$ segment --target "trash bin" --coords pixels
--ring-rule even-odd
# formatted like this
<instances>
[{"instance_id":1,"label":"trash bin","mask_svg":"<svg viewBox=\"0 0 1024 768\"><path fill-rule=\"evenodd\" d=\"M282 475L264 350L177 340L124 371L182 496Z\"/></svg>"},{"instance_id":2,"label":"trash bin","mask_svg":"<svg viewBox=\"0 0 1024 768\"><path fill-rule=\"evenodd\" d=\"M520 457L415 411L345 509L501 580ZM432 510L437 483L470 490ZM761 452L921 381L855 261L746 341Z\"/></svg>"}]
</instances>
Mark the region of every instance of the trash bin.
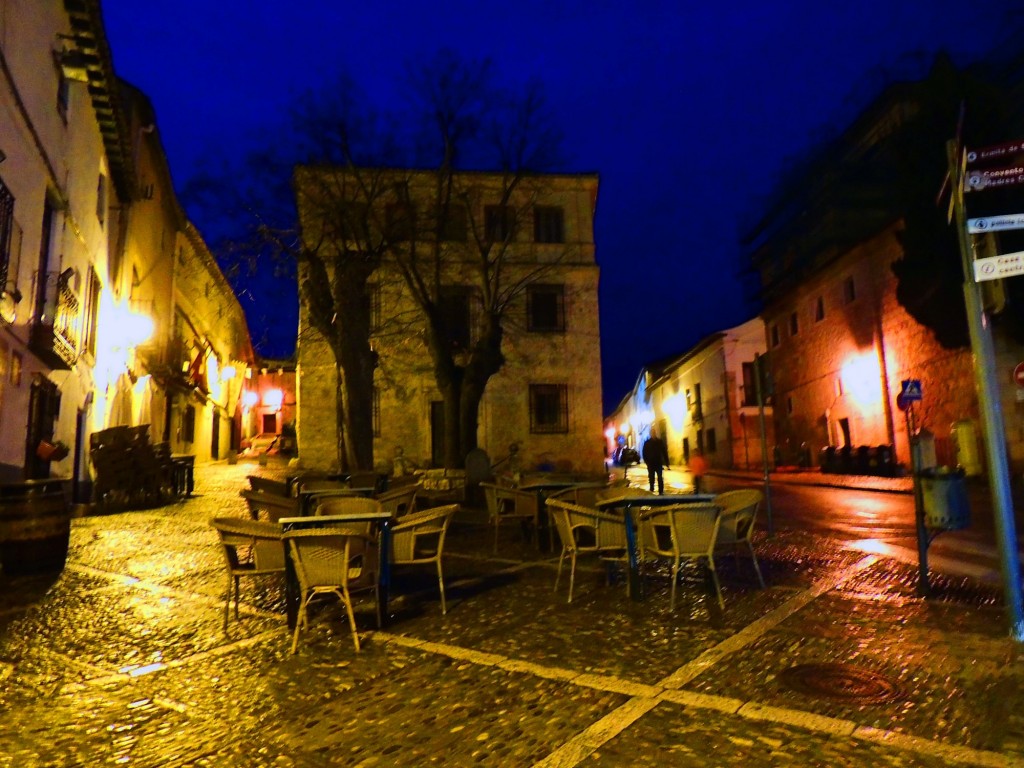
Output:
<instances>
[{"instance_id":1,"label":"trash bin","mask_svg":"<svg viewBox=\"0 0 1024 768\"><path fill-rule=\"evenodd\" d=\"M951 471L947 466L922 472L920 478L926 527L934 529L955 530L966 528L970 522L969 504L963 471Z\"/></svg>"},{"instance_id":2,"label":"trash bin","mask_svg":"<svg viewBox=\"0 0 1024 768\"><path fill-rule=\"evenodd\" d=\"M4 573L10 576L55 572L64 568L68 551L70 531L70 507L64 491L65 481L58 479L43 479L0 485L0 564Z\"/></svg>"}]
</instances>

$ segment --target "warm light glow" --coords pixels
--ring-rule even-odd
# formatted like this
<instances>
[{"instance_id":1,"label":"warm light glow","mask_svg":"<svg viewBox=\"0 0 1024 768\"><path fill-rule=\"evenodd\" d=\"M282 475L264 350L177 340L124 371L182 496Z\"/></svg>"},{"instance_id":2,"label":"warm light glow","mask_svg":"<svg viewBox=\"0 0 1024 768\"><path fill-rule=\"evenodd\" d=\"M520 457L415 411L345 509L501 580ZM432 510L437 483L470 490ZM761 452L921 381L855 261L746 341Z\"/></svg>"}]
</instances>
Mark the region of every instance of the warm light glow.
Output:
<instances>
[{"instance_id":1,"label":"warm light glow","mask_svg":"<svg viewBox=\"0 0 1024 768\"><path fill-rule=\"evenodd\" d=\"M630 433L631 429L629 422L624 422L620 425L619 432L623 435L627 435Z\"/></svg>"},{"instance_id":2,"label":"warm light glow","mask_svg":"<svg viewBox=\"0 0 1024 768\"><path fill-rule=\"evenodd\" d=\"M651 424L654 419L654 413L650 410L646 410L637 414L638 423L642 426L643 425Z\"/></svg>"},{"instance_id":3,"label":"warm light glow","mask_svg":"<svg viewBox=\"0 0 1024 768\"><path fill-rule=\"evenodd\" d=\"M212 399L219 400L221 395L221 378L218 359L215 355L211 354L207 356L206 367L206 371L208 390Z\"/></svg>"},{"instance_id":4,"label":"warm light glow","mask_svg":"<svg viewBox=\"0 0 1024 768\"><path fill-rule=\"evenodd\" d=\"M841 371L841 379L844 391L850 395L856 403L862 406L869 406L879 404L882 396L881 387L881 376L879 364L877 357L872 351L852 357L843 364Z\"/></svg>"},{"instance_id":5,"label":"warm light glow","mask_svg":"<svg viewBox=\"0 0 1024 768\"><path fill-rule=\"evenodd\" d=\"M266 390L263 395L263 402L264 406L272 408L280 408L283 402L283 391L275 388Z\"/></svg>"},{"instance_id":6,"label":"warm light glow","mask_svg":"<svg viewBox=\"0 0 1024 768\"><path fill-rule=\"evenodd\" d=\"M134 394L136 398L140 398L145 394L146 390L149 385L151 378L150 374L147 374L139 377L136 381L133 388Z\"/></svg>"},{"instance_id":7,"label":"warm light glow","mask_svg":"<svg viewBox=\"0 0 1024 768\"><path fill-rule=\"evenodd\" d=\"M683 425L685 416L687 412L687 406L684 394L679 393L671 396L665 399L662 405L663 412L670 422L674 429L681 430Z\"/></svg>"},{"instance_id":8,"label":"warm light glow","mask_svg":"<svg viewBox=\"0 0 1024 768\"><path fill-rule=\"evenodd\" d=\"M228 381L234 379L236 375L236 367L228 365L222 368L221 373L221 381Z\"/></svg>"},{"instance_id":9,"label":"warm light glow","mask_svg":"<svg viewBox=\"0 0 1024 768\"><path fill-rule=\"evenodd\" d=\"M243 394L242 398L244 406L248 408L254 407L258 402L259 398L257 393L255 391L247 390Z\"/></svg>"},{"instance_id":10,"label":"warm light glow","mask_svg":"<svg viewBox=\"0 0 1024 768\"><path fill-rule=\"evenodd\" d=\"M614 439L616 432L615 427L610 427L605 430L605 434L606 438L610 439Z\"/></svg>"}]
</instances>

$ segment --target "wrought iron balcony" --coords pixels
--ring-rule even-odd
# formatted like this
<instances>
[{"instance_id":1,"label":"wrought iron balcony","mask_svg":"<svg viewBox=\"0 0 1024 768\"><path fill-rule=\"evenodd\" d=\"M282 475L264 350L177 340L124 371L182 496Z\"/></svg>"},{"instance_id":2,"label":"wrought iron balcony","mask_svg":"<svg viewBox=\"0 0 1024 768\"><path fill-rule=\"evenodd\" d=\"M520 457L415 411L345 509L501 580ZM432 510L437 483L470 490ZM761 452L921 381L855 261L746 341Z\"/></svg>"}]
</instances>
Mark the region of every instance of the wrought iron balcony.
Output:
<instances>
[{"instance_id":1,"label":"wrought iron balcony","mask_svg":"<svg viewBox=\"0 0 1024 768\"><path fill-rule=\"evenodd\" d=\"M81 320L78 301L69 285L71 273L68 269L63 273L44 273L42 288L38 293L36 317L31 327L29 340L30 348L44 363L55 369L70 369L77 360L81 341Z\"/></svg>"}]
</instances>

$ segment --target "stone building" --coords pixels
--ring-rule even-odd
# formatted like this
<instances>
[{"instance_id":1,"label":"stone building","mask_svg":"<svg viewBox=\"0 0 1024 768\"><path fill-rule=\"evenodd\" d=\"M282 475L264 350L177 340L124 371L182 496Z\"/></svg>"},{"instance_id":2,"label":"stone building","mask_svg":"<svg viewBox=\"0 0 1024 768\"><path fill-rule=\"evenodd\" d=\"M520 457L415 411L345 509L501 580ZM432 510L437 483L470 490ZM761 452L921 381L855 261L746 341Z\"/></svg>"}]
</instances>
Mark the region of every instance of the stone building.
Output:
<instances>
[{"instance_id":1,"label":"stone building","mask_svg":"<svg viewBox=\"0 0 1024 768\"><path fill-rule=\"evenodd\" d=\"M897 401L904 380L920 380L922 399L913 406L917 424L934 433L937 462L962 465L972 473L981 473L978 413L971 349L942 346L932 330L918 322L898 299L899 282L893 265L904 257L905 213L896 194L893 147L920 109L923 82L891 85L847 130L840 139L813 160L808 171L784 191L746 241L752 265L760 275L769 360L774 384L774 411L777 434L776 462L792 463L809 453L817 460L824 449L895 447L895 462L910 465L908 423ZM1019 419L1010 376L1014 363L1023 359L1020 345L995 328L1005 415ZM1020 430L1008 430L1010 456L1023 457ZM944 167L939 157L935 187L925 204L932 206ZM964 311L952 303L949 311Z\"/></svg>"},{"instance_id":2,"label":"stone building","mask_svg":"<svg viewBox=\"0 0 1024 768\"><path fill-rule=\"evenodd\" d=\"M439 245L444 249L442 301L454 343L466 349L475 342L481 322L481 286L475 272L473 243L500 230L509 246L502 259L503 287L510 301L503 325L503 367L488 381L479 412L478 444L494 461L506 457L515 443L524 467L542 465L591 472L601 469L601 384L596 261L593 231L598 181L595 175L542 175L529 178L502 207L501 176L482 173L456 173L454 180L463 209ZM372 280L373 347L379 356L375 373L374 418L374 456L378 467L389 468L395 457L419 467L443 467L443 406L423 335L423 321L393 261L386 257ZM298 342L298 437L300 454L305 466L329 466L337 461L334 358L323 339L310 325L308 307L302 304ZM321 228L310 204L302 202L318 173L342 174L343 170L300 169L296 178L304 237ZM427 172L390 171L395 182L415 200L428 199L436 177ZM395 200L386 195L375 202L382 228ZM436 237L422 233L414 246L425 251L437 245Z\"/></svg>"},{"instance_id":3,"label":"stone building","mask_svg":"<svg viewBox=\"0 0 1024 768\"><path fill-rule=\"evenodd\" d=\"M32 2L0 0L0 233L0 447L0 478L7 480L56 476L72 479L78 501L88 497L92 469L89 458L90 435L109 426L151 424L150 438L170 440L172 452L194 452L199 460L216 458L231 441L231 429L217 430L234 409L240 383L228 384L227 370L243 370L252 358L245 318L199 234L188 224L175 195L152 109L144 95L116 77L98 0ZM207 411L197 437L189 441L185 417L192 406ZM43 459L41 443L67 445L66 458ZM187 357L189 344L200 351Z\"/></svg>"},{"instance_id":4,"label":"stone building","mask_svg":"<svg viewBox=\"0 0 1024 768\"><path fill-rule=\"evenodd\" d=\"M640 449L653 428L665 439L671 464L684 466L696 455L703 456L712 468L751 468L761 466L762 439L755 376L755 356L765 353L764 325L760 318L755 318L742 325L713 334L686 352L644 367L634 388L606 420L609 453L621 442ZM765 409L768 442L772 445L771 408L769 404Z\"/></svg>"}]
</instances>

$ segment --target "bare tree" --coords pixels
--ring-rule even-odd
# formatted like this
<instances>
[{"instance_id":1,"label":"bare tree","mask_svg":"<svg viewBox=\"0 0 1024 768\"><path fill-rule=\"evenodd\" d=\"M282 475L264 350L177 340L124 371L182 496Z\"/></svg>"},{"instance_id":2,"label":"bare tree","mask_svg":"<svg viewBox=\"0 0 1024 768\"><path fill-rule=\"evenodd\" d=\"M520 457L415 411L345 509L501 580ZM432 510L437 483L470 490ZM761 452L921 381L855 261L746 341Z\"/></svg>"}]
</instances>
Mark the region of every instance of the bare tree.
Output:
<instances>
[{"instance_id":1,"label":"bare tree","mask_svg":"<svg viewBox=\"0 0 1024 768\"><path fill-rule=\"evenodd\" d=\"M552 162L558 139L545 115L539 86L534 82L513 95L498 89L487 64L466 63L444 53L409 76L409 100L393 124L404 128L390 135L391 153L376 159L360 153L353 131L366 128L343 120L332 125L340 156L325 168L323 164L296 171L296 186L304 226L302 297L312 323L330 342L344 371L343 407L368 412L362 387L372 387L373 355L367 355L366 333L382 334L382 328L366 324L365 317L347 317L354 307L363 312L369 303L374 274L398 275L418 312L418 325L444 405L444 463L449 467L461 466L466 454L477 446L479 408L488 380L503 367L502 343L509 306L559 260L550 258L543 266L515 261L510 256L522 221L545 184L536 172ZM366 426L347 416L346 431L360 440ZM387 316L408 334L408 317ZM472 334L464 326L467 309L474 308ZM348 375L349 355L355 359L357 376ZM332 254L334 267L328 266L321 255ZM371 161L387 155L385 165Z\"/></svg>"}]
</instances>

